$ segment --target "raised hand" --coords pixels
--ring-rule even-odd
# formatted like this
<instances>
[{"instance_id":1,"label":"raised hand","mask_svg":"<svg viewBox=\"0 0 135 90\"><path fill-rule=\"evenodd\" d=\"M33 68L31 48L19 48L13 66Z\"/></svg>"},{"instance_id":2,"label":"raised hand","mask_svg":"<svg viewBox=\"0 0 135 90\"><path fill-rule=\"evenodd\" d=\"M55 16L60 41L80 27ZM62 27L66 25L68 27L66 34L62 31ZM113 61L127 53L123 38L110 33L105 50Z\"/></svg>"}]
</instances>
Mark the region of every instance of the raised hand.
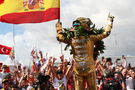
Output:
<instances>
[{"instance_id":1,"label":"raised hand","mask_svg":"<svg viewBox=\"0 0 135 90\"><path fill-rule=\"evenodd\" d=\"M107 20L110 22L113 22L114 20L114 16L112 16L109 12Z\"/></svg>"},{"instance_id":2,"label":"raised hand","mask_svg":"<svg viewBox=\"0 0 135 90\"><path fill-rule=\"evenodd\" d=\"M61 22L57 22L56 25L57 34L58 32L59 34L62 30L62 23Z\"/></svg>"},{"instance_id":3,"label":"raised hand","mask_svg":"<svg viewBox=\"0 0 135 90\"><path fill-rule=\"evenodd\" d=\"M62 23L61 22L57 22L56 25L56 27L61 27L62 25Z\"/></svg>"},{"instance_id":4,"label":"raised hand","mask_svg":"<svg viewBox=\"0 0 135 90\"><path fill-rule=\"evenodd\" d=\"M64 62L64 55L62 55L60 56L61 62Z\"/></svg>"},{"instance_id":5,"label":"raised hand","mask_svg":"<svg viewBox=\"0 0 135 90\"><path fill-rule=\"evenodd\" d=\"M53 63L58 59L54 57L53 59Z\"/></svg>"}]
</instances>

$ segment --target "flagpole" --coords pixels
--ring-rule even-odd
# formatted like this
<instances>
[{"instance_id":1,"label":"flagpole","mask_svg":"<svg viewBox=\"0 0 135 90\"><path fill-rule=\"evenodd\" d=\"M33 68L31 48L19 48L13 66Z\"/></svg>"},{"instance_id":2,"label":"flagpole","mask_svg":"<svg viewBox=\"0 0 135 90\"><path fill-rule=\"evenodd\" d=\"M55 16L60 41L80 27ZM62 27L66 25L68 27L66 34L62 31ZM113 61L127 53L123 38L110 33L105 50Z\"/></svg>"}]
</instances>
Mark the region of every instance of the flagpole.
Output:
<instances>
[{"instance_id":1,"label":"flagpole","mask_svg":"<svg viewBox=\"0 0 135 90\"><path fill-rule=\"evenodd\" d=\"M13 60L15 61L13 61L15 66L17 66L17 63L15 59L16 58L15 55L15 26L14 23L12 27L13 33L13 58L14 56Z\"/></svg>"},{"instance_id":2,"label":"flagpole","mask_svg":"<svg viewBox=\"0 0 135 90\"><path fill-rule=\"evenodd\" d=\"M61 47L61 56L63 54L62 49L62 43L60 41ZM60 20L60 9L59 11L59 17L58 22L61 23ZM58 0L59 6L59 10L60 8L60 0Z\"/></svg>"},{"instance_id":3,"label":"flagpole","mask_svg":"<svg viewBox=\"0 0 135 90\"><path fill-rule=\"evenodd\" d=\"M59 12L59 17L58 22L60 22L60 0L58 0L59 6L59 11L58 14Z\"/></svg>"},{"instance_id":4,"label":"flagpole","mask_svg":"<svg viewBox=\"0 0 135 90\"><path fill-rule=\"evenodd\" d=\"M13 23L13 46L15 46L15 27Z\"/></svg>"}]
</instances>

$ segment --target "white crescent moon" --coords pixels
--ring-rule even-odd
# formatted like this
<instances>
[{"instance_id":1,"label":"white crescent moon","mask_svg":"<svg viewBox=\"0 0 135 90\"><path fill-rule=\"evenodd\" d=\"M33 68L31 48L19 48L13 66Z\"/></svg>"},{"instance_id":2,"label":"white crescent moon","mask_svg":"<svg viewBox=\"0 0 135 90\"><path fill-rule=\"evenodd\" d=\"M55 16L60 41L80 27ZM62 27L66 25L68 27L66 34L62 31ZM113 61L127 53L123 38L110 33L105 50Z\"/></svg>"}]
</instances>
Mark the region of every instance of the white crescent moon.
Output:
<instances>
[{"instance_id":1,"label":"white crescent moon","mask_svg":"<svg viewBox=\"0 0 135 90\"><path fill-rule=\"evenodd\" d=\"M8 49L4 50L4 46L2 49L1 47L1 51L4 53L7 53L8 51Z\"/></svg>"}]
</instances>

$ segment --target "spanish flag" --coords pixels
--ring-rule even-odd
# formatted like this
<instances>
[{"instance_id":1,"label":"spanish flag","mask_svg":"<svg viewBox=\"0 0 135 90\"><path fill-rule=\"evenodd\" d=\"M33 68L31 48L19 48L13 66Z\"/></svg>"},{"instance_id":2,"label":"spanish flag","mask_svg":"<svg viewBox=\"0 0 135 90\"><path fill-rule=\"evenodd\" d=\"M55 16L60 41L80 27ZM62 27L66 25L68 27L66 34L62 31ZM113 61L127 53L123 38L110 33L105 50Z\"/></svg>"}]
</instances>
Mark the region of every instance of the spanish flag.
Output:
<instances>
[{"instance_id":1,"label":"spanish flag","mask_svg":"<svg viewBox=\"0 0 135 90\"><path fill-rule=\"evenodd\" d=\"M56 19L59 19L60 17L60 0L0 0L0 22L10 23L14 24L31 23L39 23L48 21Z\"/></svg>"}]
</instances>

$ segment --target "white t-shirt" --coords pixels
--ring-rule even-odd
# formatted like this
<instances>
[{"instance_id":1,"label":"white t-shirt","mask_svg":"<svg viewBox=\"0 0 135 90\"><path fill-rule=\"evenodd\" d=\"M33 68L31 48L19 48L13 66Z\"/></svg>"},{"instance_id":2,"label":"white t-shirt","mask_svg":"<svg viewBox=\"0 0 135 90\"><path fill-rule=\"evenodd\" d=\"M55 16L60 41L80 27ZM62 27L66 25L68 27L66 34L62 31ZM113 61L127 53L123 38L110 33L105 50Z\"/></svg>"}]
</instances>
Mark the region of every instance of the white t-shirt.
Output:
<instances>
[{"instance_id":1,"label":"white t-shirt","mask_svg":"<svg viewBox=\"0 0 135 90\"><path fill-rule=\"evenodd\" d=\"M32 86L28 86L27 89L28 90L33 90L33 87Z\"/></svg>"},{"instance_id":2,"label":"white t-shirt","mask_svg":"<svg viewBox=\"0 0 135 90\"><path fill-rule=\"evenodd\" d=\"M135 85L135 81L132 77L128 77L130 78L126 79L126 84L127 90L135 90L134 85Z\"/></svg>"},{"instance_id":3,"label":"white t-shirt","mask_svg":"<svg viewBox=\"0 0 135 90\"><path fill-rule=\"evenodd\" d=\"M4 77L6 76L10 73L6 73L2 72L0 74L0 78L2 79L6 78Z\"/></svg>"},{"instance_id":4,"label":"white t-shirt","mask_svg":"<svg viewBox=\"0 0 135 90\"><path fill-rule=\"evenodd\" d=\"M60 80L55 77L53 81L53 85L55 89L62 90L60 87L63 83L66 89L67 85L67 79L65 75L61 80ZM66 90L65 88L64 90Z\"/></svg>"},{"instance_id":5,"label":"white t-shirt","mask_svg":"<svg viewBox=\"0 0 135 90\"><path fill-rule=\"evenodd\" d=\"M125 67L127 66L127 62L126 59L122 59L122 66Z\"/></svg>"},{"instance_id":6,"label":"white t-shirt","mask_svg":"<svg viewBox=\"0 0 135 90\"><path fill-rule=\"evenodd\" d=\"M120 59L122 60L118 60L116 64L117 65L122 65L124 67L128 66L127 65L127 61L124 59Z\"/></svg>"}]
</instances>

